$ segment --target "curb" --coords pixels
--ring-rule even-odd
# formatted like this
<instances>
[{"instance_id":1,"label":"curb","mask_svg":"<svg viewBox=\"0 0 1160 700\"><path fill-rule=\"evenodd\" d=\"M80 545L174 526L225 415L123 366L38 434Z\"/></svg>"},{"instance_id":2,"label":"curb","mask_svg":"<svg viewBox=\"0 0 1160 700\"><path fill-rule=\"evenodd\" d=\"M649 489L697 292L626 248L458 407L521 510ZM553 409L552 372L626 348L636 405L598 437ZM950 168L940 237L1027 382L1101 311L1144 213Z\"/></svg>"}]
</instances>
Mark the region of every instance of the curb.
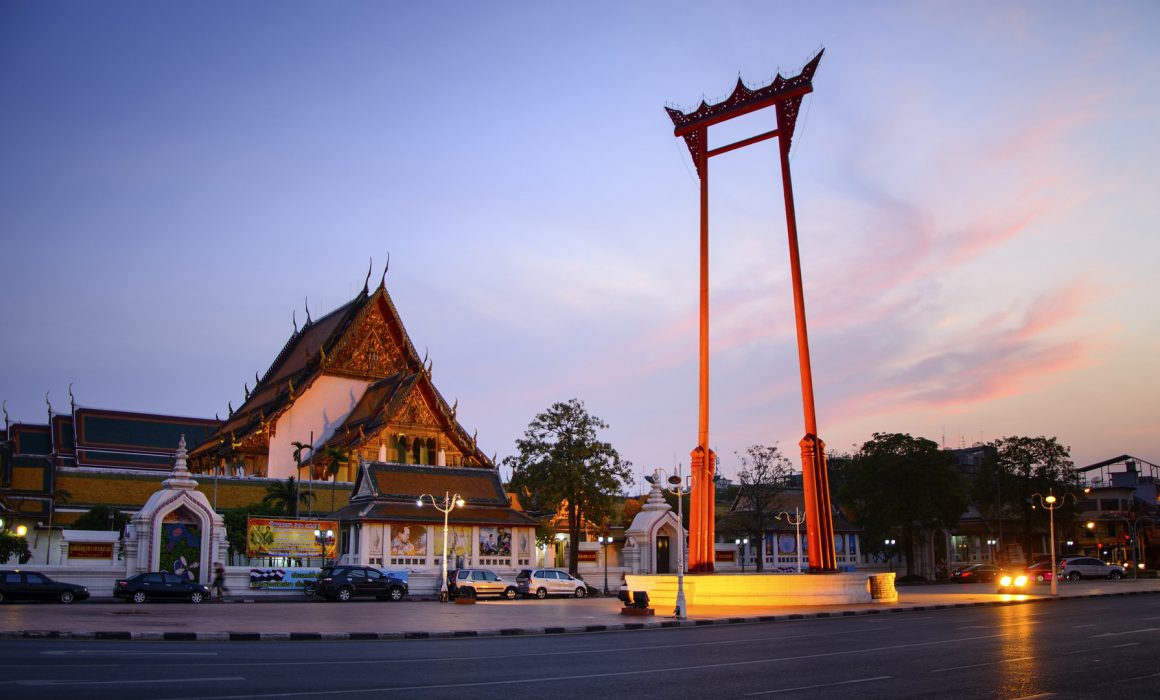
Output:
<instances>
[{"instance_id":1,"label":"curb","mask_svg":"<svg viewBox=\"0 0 1160 700\"><path fill-rule=\"evenodd\" d=\"M688 620L664 618L655 621L530 628L503 628L488 630L422 631L403 631L376 633L264 632L212 632L208 633L181 631L80 631L46 630L0 631L0 639L33 639L111 641L237 641L241 642L276 641L379 641L551 635L663 629L842 618L846 617L931 611L948 609L1054 603L1070 600L1146 595L1160 595L1160 591L1126 591L1120 592L1032 598L1021 600L984 601L938 604L919 604L888 608L872 608L834 612L826 611Z\"/></svg>"}]
</instances>

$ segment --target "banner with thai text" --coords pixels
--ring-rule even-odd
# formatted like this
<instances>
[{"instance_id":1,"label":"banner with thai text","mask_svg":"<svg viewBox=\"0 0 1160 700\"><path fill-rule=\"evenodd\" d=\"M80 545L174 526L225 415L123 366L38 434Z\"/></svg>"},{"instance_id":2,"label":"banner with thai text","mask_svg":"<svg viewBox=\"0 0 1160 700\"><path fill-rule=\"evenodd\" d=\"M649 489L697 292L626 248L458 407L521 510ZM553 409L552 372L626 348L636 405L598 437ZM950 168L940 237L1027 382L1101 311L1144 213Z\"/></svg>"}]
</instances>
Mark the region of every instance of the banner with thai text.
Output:
<instances>
[{"instance_id":1,"label":"banner with thai text","mask_svg":"<svg viewBox=\"0 0 1160 700\"><path fill-rule=\"evenodd\" d=\"M247 557L280 556L305 558L307 557L333 559L337 557L338 522L329 520L301 520L252 517L248 518L247 535ZM325 543L325 550L314 534L316 530L324 533L328 531L334 534Z\"/></svg>"}]
</instances>

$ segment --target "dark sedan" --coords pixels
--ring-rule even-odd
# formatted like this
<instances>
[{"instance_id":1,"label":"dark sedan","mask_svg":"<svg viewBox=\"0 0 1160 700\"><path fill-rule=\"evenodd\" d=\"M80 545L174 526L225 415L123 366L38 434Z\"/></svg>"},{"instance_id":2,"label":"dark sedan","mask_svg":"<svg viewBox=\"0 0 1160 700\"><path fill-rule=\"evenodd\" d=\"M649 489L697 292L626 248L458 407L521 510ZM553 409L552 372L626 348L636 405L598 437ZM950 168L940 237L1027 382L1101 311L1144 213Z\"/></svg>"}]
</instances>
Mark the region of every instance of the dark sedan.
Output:
<instances>
[{"instance_id":1,"label":"dark sedan","mask_svg":"<svg viewBox=\"0 0 1160 700\"><path fill-rule=\"evenodd\" d=\"M951 581L958 583L987 583L994 582L998 576L1002 573L1002 569L997 566L989 564L976 564L956 571L951 576Z\"/></svg>"},{"instance_id":2,"label":"dark sedan","mask_svg":"<svg viewBox=\"0 0 1160 700\"><path fill-rule=\"evenodd\" d=\"M186 600L193 603L200 603L211 594L207 586L174 574L163 572L149 572L136 575L126 579L117 580L114 585L113 595L117 598L122 598L135 603L142 603L152 600Z\"/></svg>"},{"instance_id":3,"label":"dark sedan","mask_svg":"<svg viewBox=\"0 0 1160 700\"><path fill-rule=\"evenodd\" d=\"M12 601L56 601L63 604L68 604L74 601L87 599L90 595L86 587L74 584L56 581L38 572L19 570L0 571L0 603Z\"/></svg>"}]
</instances>

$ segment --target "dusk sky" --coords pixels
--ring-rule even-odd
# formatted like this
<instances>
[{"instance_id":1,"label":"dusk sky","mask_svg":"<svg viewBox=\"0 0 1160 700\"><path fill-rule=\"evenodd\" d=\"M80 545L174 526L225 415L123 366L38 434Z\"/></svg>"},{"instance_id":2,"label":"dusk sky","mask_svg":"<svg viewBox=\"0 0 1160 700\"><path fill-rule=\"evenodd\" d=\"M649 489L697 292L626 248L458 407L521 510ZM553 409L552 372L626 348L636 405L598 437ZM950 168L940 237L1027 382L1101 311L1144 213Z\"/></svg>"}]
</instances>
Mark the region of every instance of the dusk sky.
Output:
<instances>
[{"instance_id":1,"label":"dusk sky","mask_svg":"<svg viewBox=\"0 0 1160 700\"><path fill-rule=\"evenodd\" d=\"M956 447L1011 435L1056 436L1080 466L1126 453L1160 464L1160 176L1160 2L1001 2L440 2L5 2L0 3L0 393L12 422L45 422L45 392L57 412L68 411L70 382L78 406L212 418L243 402L243 385L267 369L297 323L320 317L360 291L372 257L374 287L390 254L387 287L419 352L429 351L435 383L488 455L508 456L535 413L575 396L611 427L603 434L640 473L687 463L697 438L698 184L688 152L662 107L724 99L740 76L751 87L797 72L822 46L826 50L799 118L791 156L820 435L832 451L850 451L877 432L905 432ZM784 216L775 140L711 160L711 440L729 477L747 445L775 443L798 464L803 425ZM713 147L774 128L768 110L709 133Z\"/></svg>"}]
</instances>

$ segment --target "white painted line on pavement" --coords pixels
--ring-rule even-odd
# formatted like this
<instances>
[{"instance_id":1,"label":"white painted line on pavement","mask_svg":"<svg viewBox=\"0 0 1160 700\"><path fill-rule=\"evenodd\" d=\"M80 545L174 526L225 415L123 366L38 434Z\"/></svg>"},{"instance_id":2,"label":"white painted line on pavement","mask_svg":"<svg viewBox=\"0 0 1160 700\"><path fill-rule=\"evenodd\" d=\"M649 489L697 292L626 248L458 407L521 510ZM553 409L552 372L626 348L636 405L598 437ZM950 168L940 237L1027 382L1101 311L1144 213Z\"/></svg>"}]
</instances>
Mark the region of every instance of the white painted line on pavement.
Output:
<instances>
[{"instance_id":1,"label":"white painted line on pavement","mask_svg":"<svg viewBox=\"0 0 1160 700\"><path fill-rule=\"evenodd\" d=\"M0 681L0 684L7 684L34 687L53 686L88 685L112 685L181 683L204 682L245 681L246 677L206 677L202 678L182 678L147 680L118 680L96 681L50 680L34 680Z\"/></svg>"},{"instance_id":2,"label":"white painted line on pavement","mask_svg":"<svg viewBox=\"0 0 1160 700\"><path fill-rule=\"evenodd\" d=\"M891 679L891 676L880 676L842 681L833 683L802 686L791 688L763 691L745 694L747 697L764 695L824 688Z\"/></svg>"},{"instance_id":3,"label":"white painted line on pavement","mask_svg":"<svg viewBox=\"0 0 1160 700\"><path fill-rule=\"evenodd\" d=\"M40 654L52 656L75 655L108 655L125 656L125 650L52 650L48 651L41 651ZM217 656L218 652L139 652L134 650L131 655L134 657L141 656Z\"/></svg>"},{"instance_id":4,"label":"white painted line on pavement","mask_svg":"<svg viewBox=\"0 0 1160 700\"><path fill-rule=\"evenodd\" d=\"M1111 632L1095 635L1091 638L1100 638L1122 636L1130 634L1134 634L1152 632L1160 632L1160 628L1153 627L1119 632Z\"/></svg>"},{"instance_id":5,"label":"white painted line on pavement","mask_svg":"<svg viewBox=\"0 0 1160 700\"><path fill-rule=\"evenodd\" d=\"M930 673L935 673L982 667L997 665L1005 663L1031 660L1037 657L1033 656L1023 657L997 660L997 661L950 667L940 668L931 670Z\"/></svg>"}]
</instances>

